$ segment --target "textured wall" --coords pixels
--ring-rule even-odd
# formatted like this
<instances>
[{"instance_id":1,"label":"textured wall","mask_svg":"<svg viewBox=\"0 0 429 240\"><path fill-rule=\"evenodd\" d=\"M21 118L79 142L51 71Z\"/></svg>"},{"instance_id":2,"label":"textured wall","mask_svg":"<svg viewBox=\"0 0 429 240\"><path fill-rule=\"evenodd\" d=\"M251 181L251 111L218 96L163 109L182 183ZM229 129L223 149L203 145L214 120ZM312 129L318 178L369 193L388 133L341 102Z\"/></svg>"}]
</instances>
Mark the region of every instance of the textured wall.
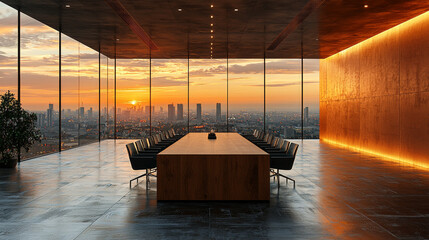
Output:
<instances>
[{"instance_id":1,"label":"textured wall","mask_svg":"<svg viewBox=\"0 0 429 240\"><path fill-rule=\"evenodd\" d=\"M429 12L397 26L343 51L320 61L320 138L326 140L346 145L422 166L429 167Z\"/></svg>"}]
</instances>

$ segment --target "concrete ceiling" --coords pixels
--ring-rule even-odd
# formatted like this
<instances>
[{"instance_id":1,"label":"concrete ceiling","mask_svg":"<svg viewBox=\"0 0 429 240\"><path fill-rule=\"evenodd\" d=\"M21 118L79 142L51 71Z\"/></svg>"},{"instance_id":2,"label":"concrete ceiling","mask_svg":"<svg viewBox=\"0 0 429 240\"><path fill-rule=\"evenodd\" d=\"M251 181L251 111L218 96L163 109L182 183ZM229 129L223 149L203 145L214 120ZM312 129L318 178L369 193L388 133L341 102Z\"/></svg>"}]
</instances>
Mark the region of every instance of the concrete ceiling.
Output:
<instances>
[{"instance_id":1,"label":"concrete ceiling","mask_svg":"<svg viewBox=\"0 0 429 240\"><path fill-rule=\"evenodd\" d=\"M104 55L113 58L116 52L117 58L148 58L150 51L153 58L188 58L188 49L190 58L211 58L210 45L213 41L213 58L240 58L263 58L265 54L269 58L301 58L301 41L305 58L325 58L429 10L429 0L319 0L215 0L211 1L191 0L38 0L1 0L5 3L42 22L58 30L61 27L63 33L98 51L99 47ZM151 51L135 31L136 26L131 26L118 15L118 10L108 3L115 2L121 4L130 18L136 21L142 31L147 34L158 49ZM286 27L287 34L274 50L266 50ZM211 40L210 23L213 23L214 36Z\"/></svg>"}]
</instances>

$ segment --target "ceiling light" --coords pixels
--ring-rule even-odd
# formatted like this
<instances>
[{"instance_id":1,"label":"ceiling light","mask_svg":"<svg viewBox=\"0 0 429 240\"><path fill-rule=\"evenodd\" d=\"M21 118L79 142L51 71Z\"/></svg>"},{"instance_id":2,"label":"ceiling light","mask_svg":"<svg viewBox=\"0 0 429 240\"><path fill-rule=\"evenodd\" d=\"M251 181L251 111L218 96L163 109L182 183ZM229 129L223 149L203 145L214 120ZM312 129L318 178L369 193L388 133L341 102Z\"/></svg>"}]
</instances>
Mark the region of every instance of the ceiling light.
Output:
<instances>
[{"instance_id":1,"label":"ceiling light","mask_svg":"<svg viewBox=\"0 0 429 240\"><path fill-rule=\"evenodd\" d=\"M64 6L67 8L70 8L70 5L68 4Z\"/></svg>"},{"instance_id":2,"label":"ceiling light","mask_svg":"<svg viewBox=\"0 0 429 240\"><path fill-rule=\"evenodd\" d=\"M211 14L211 18L214 18L213 14L212 16Z\"/></svg>"},{"instance_id":3,"label":"ceiling light","mask_svg":"<svg viewBox=\"0 0 429 240\"><path fill-rule=\"evenodd\" d=\"M210 26L213 27L213 23L211 23Z\"/></svg>"},{"instance_id":4,"label":"ceiling light","mask_svg":"<svg viewBox=\"0 0 429 240\"><path fill-rule=\"evenodd\" d=\"M210 37L213 38L213 35Z\"/></svg>"},{"instance_id":5,"label":"ceiling light","mask_svg":"<svg viewBox=\"0 0 429 240\"><path fill-rule=\"evenodd\" d=\"M365 3L364 8L368 8L368 5L366 4Z\"/></svg>"},{"instance_id":6,"label":"ceiling light","mask_svg":"<svg viewBox=\"0 0 429 240\"><path fill-rule=\"evenodd\" d=\"M211 8L215 7L213 6L215 5L211 4Z\"/></svg>"},{"instance_id":7,"label":"ceiling light","mask_svg":"<svg viewBox=\"0 0 429 240\"><path fill-rule=\"evenodd\" d=\"M236 9L234 9L235 12L239 12L238 11L237 7Z\"/></svg>"},{"instance_id":8,"label":"ceiling light","mask_svg":"<svg viewBox=\"0 0 429 240\"><path fill-rule=\"evenodd\" d=\"M213 30L211 30L211 33L213 33Z\"/></svg>"},{"instance_id":9,"label":"ceiling light","mask_svg":"<svg viewBox=\"0 0 429 240\"><path fill-rule=\"evenodd\" d=\"M117 38L116 41L119 41L121 39Z\"/></svg>"},{"instance_id":10,"label":"ceiling light","mask_svg":"<svg viewBox=\"0 0 429 240\"><path fill-rule=\"evenodd\" d=\"M177 10L180 12L183 10L180 8Z\"/></svg>"},{"instance_id":11,"label":"ceiling light","mask_svg":"<svg viewBox=\"0 0 429 240\"><path fill-rule=\"evenodd\" d=\"M213 48L214 47L211 47L211 51Z\"/></svg>"},{"instance_id":12,"label":"ceiling light","mask_svg":"<svg viewBox=\"0 0 429 240\"><path fill-rule=\"evenodd\" d=\"M210 44L213 45L213 43Z\"/></svg>"}]
</instances>

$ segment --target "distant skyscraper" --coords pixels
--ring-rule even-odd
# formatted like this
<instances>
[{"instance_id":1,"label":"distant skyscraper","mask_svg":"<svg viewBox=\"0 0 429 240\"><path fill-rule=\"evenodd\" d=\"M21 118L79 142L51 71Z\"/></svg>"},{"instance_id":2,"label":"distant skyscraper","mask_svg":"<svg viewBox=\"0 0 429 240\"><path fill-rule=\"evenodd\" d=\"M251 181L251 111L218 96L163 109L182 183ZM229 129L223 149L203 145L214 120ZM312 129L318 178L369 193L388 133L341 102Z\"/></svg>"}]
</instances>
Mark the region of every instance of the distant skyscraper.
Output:
<instances>
[{"instance_id":1,"label":"distant skyscraper","mask_svg":"<svg viewBox=\"0 0 429 240\"><path fill-rule=\"evenodd\" d=\"M150 112L150 106L145 106L145 112L148 116Z\"/></svg>"},{"instance_id":2,"label":"distant skyscraper","mask_svg":"<svg viewBox=\"0 0 429 240\"><path fill-rule=\"evenodd\" d=\"M177 120L179 120L179 121L184 119L183 116L183 104L177 104Z\"/></svg>"},{"instance_id":3,"label":"distant skyscraper","mask_svg":"<svg viewBox=\"0 0 429 240\"><path fill-rule=\"evenodd\" d=\"M37 126L40 128L44 127L45 123L45 114L43 113L38 113L37 116Z\"/></svg>"},{"instance_id":4,"label":"distant skyscraper","mask_svg":"<svg viewBox=\"0 0 429 240\"><path fill-rule=\"evenodd\" d=\"M168 107L168 121L173 122L175 119L175 108L173 104L169 104Z\"/></svg>"},{"instance_id":5,"label":"distant skyscraper","mask_svg":"<svg viewBox=\"0 0 429 240\"><path fill-rule=\"evenodd\" d=\"M93 109L91 106L90 109L88 111L88 119L92 119L93 115Z\"/></svg>"},{"instance_id":6,"label":"distant skyscraper","mask_svg":"<svg viewBox=\"0 0 429 240\"><path fill-rule=\"evenodd\" d=\"M80 118L83 118L84 116L85 111L84 107L80 107L79 110Z\"/></svg>"},{"instance_id":7,"label":"distant skyscraper","mask_svg":"<svg viewBox=\"0 0 429 240\"><path fill-rule=\"evenodd\" d=\"M122 109L120 108L117 109L117 114L121 114L122 113Z\"/></svg>"},{"instance_id":8,"label":"distant skyscraper","mask_svg":"<svg viewBox=\"0 0 429 240\"><path fill-rule=\"evenodd\" d=\"M53 126L53 104L49 104L49 108L47 110L47 123L48 127L49 127Z\"/></svg>"},{"instance_id":9,"label":"distant skyscraper","mask_svg":"<svg viewBox=\"0 0 429 240\"><path fill-rule=\"evenodd\" d=\"M221 103L216 103L216 120L217 122L221 122Z\"/></svg>"},{"instance_id":10,"label":"distant skyscraper","mask_svg":"<svg viewBox=\"0 0 429 240\"><path fill-rule=\"evenodd\" d=\"M163 107L160 107L160 113L163 113Z\"/></svg>"},{"instance_id":11,"label":"distant skyscraper","mask_svg":"<svg viewBox=\"0 0 429 240\"><path fill-rule=\"evenodd\" d=\"M304 110L304 126L308 126L309 118L309 111L308 107L305 107Z\"/></svg>"},{"instance_id":12,"label":"distant skyscraper","mask_svg":"<svg viewBox=\"0 0 429 240\"><path fill-rule=\"evenodd\" d=\"M198 103L197 106L197 121L202 121L202 108L201 103Z\"/></svg>"}]
</instances>

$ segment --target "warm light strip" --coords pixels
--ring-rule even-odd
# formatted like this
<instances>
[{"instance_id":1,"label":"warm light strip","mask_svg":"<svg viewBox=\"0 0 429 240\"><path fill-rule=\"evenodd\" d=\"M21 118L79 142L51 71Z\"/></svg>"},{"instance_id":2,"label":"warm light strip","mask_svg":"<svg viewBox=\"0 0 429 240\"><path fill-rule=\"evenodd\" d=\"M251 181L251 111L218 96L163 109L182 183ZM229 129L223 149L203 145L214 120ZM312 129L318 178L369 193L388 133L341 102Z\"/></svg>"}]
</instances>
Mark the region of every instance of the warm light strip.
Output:
<instances>
[{"instance_id":1,"label":"warm light strip","mask_svg":"<svg viewBox=\"0 0 429 240\"><path fill-rule=\"evenodd\" d=\"M330 56L324 59L327 59L338 54L344 53L346 51L352 48L371 40L372 39L389 31L392 31L401 27L404 27L404 25L409 24L413 24L414 21L417 21L423 18L429 18L429 11L426 12L409 20L408 20L393 27L377 34L373 36L347 48Z\"/></svg>"},{"instance_id":2,"label":"warm light strip","mask_svg":"<svg viewBox=\"0 0 429 240\"><path fill-rule=\"evenodd\" d=\"M320 140L327 143L345 148L346 148L353 151L360 152L361 152L379 157L383 160L398 163L404 164L404 165L408 166L425 170L429 170L429 164L427 164L407 159L405 159L395 156L386 154L371 150L354 146L342 143L336 141L323 138L324 139L321 138Z\"/></svg>"}]
</instances>

